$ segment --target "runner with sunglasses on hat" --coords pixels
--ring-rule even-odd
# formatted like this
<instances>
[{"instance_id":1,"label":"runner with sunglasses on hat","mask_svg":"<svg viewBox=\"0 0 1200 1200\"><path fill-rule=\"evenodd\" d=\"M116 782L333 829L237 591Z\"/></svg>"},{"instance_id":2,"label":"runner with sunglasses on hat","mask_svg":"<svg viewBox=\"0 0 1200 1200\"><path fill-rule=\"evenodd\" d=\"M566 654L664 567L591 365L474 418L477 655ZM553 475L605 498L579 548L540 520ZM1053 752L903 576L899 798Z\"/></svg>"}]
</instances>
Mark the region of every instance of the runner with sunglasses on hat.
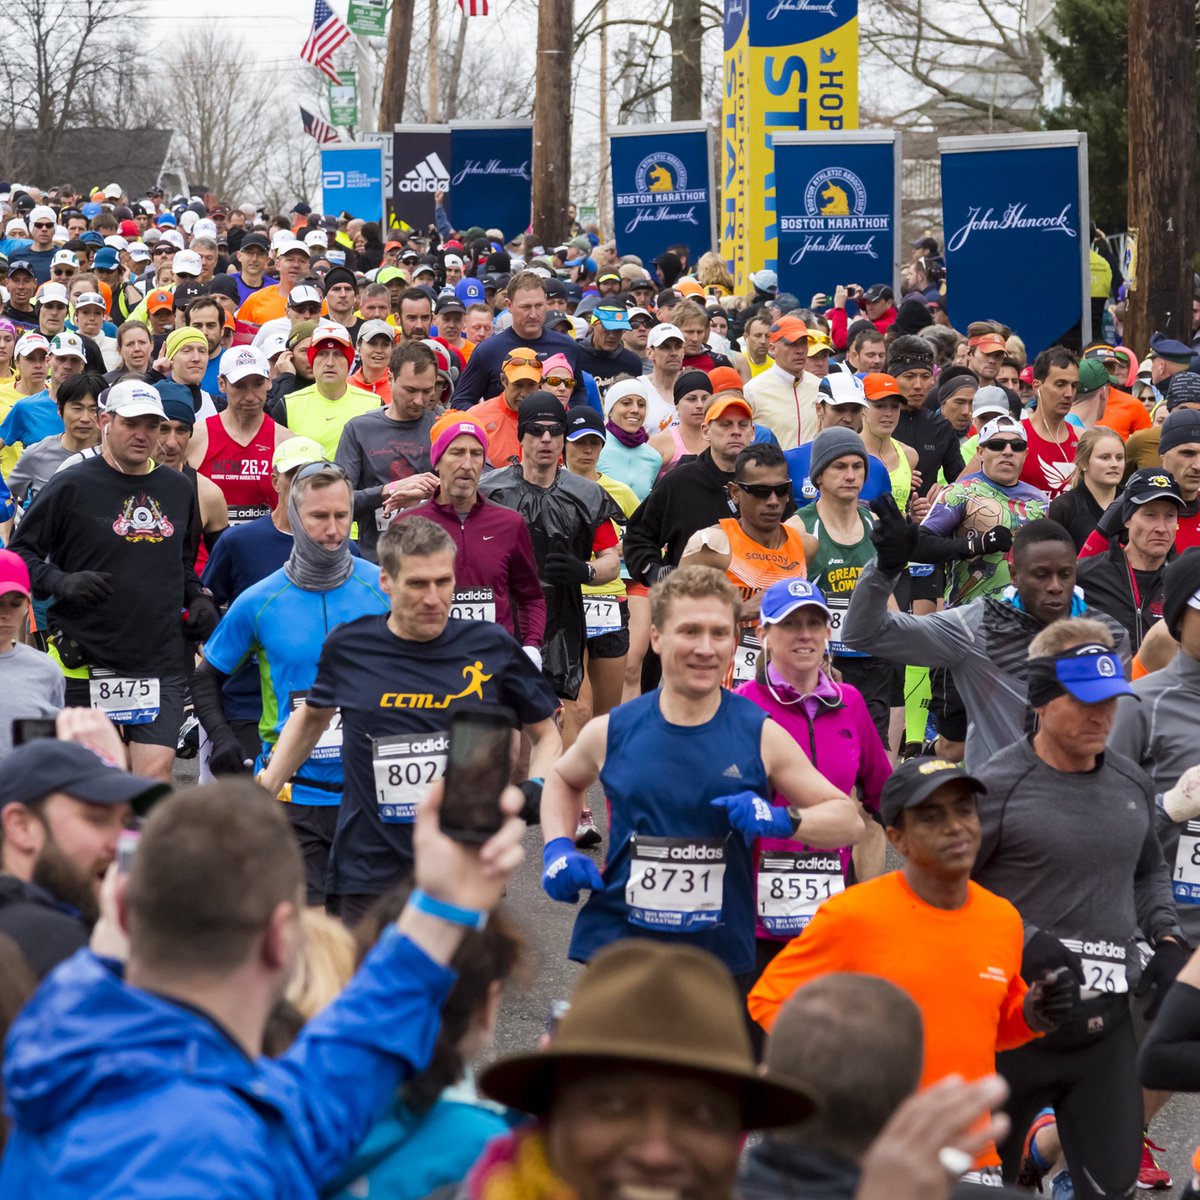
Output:
<instances>
[{"instance_id":1,"label":"runner with sunglasses on hat","mask_svg":"<svg viewBox=\"0 0 1200 1200\"><path fill-rule=\"evenodd\" d=\"M197 672L192 688L197 715L212 744L210 767L215 775L247 771L245 747L226 719L221 694L228 679L253 657L257 659L262 701L261 748L253 769L265 769L288 721L303 704L317 674L316 650L334 627L366 615L385 613L389 608L376 565L350 554L353 486L342 468L327 462L314 462L295 471L288 494L288 514L293 546L284 565L237 595L203 649L204 662ZM324 904L326 872L343 789L341 722L335 719L331 730L278 785L277 792L288 786L286 811L304 858L308 904Z\"/></svg>"},{"instance_id":2,"label":"runner with sunglasses on hat","mask_svg":"<svg viewBox=\"0 0 1200 1200\"><path fill-rule=\"evenodd\" d=\"M864 831L857 804L822 777L794 739L755 704L722 688L734 655L741 600L735 587L714 567L682 567L651 589L651 645L662 661L662 686L590 722L547 779L542 808L544 888L552 899L573 904L585 888L592 893L576 919L569 957L586 963L606 944L632 936L682 942L713 952L745 990L753 982L755 963L755 900L752 847L758 837L786 837L823 850L854 844ZM572 842L588 787L601 779L610 810L610 852L602 873ZM778 792L787 805L773 806L768 798ZM649 763L664 763L663 770L646 770Z\"/></svg>"},{"instance_id":3,"label":"runner with sunglasses on hat","mask_svg":"<svg viewBox=\"0 0 1200 1200\"><path fill-rule=\"evenodd\" d=\"M467 409L464 416L484 429L488 442L488 462L492 467L501 468L517 461L520 454L519 411L522 400L541 388L543 369L535 350L527 347L515 347L503 360L500 367L502 386L500 394Z\"/></svg>"},{"instance_id":4,"label":"runner with sunglasses on hat","mask_svg":"<svg viewBox=\"0 0 1200 1200\"><path fill-rule=\"evenodd\" d=\"M738 631L738 646L727 683L733 686L752 680L760 647L756 633L763 591L778 580L805 577L807 557L817 551L817 541L799 525L784 520L794 500L785 455L776 447L763 444L748 447L738 455L728 490L738 513L692 535L684 549L679 566L708 566L723 571L739 590L742 599Z\"/></svg>"}]
</instances>

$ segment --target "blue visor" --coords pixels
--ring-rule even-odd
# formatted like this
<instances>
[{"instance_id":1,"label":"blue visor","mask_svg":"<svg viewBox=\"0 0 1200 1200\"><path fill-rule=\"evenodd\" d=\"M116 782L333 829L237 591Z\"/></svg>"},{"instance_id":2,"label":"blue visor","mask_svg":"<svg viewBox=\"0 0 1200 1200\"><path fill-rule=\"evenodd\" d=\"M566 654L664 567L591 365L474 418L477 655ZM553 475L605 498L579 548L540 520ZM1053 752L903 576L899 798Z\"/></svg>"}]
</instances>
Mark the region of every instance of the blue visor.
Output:
<instances>
[{"instance_id":1,"label":"blue visor","mask_svg":"<svg viewBox=\"0 0 1200 1200\"><path fill-rule=\"evenodd\" d=\"M597 307L593 314L597 321L607 330L629 330L631 327L627 311L621 308L605 307Z\"/></svg>"},{"instance_id":2,"label":"blue visor","mask_svg":"<svg viewBox=\"0 0 1200 1200\"><path fill-rule=\"evenodd\" d=\"M1121 662L1115 654L1087 654L1074 657L1066 657L1056 660L1055 673L1059 683L1074 698L1084 703L1097 704L1122 695L1135 695L1134 691L1125 678Z\"/></svg>"}]
</instances>

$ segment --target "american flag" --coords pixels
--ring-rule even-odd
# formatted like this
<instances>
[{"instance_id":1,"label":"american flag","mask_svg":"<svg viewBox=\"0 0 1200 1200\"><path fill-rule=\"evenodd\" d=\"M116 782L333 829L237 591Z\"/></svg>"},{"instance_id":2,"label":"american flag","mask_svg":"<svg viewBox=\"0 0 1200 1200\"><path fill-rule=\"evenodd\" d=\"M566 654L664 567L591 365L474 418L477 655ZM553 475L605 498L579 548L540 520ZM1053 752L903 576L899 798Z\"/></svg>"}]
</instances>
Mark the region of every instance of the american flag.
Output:
<instances>
[{"instance_id":1,"label":"american flag","mask_svg":"<svg viewBox=\"0 0 1200 1200\"><path fill-rule=\"evenodd\" d=\"M458 4L464 15L469 16L488 15L488 0L458 0Z\"/></svg>"},{"instance_id":2,"label":"american flag","mask_svg":"<svg viewBox=\"0 0 1200 1200\"><path fill-rule=\"evenodd\" d=\"M335 83L340 83L340 79L332 64L332 53L352 36L351 31L335 14L326 0L315 0L313 25L300 56L325 74Z\"/></svg>"},{"instance_id":3,"label":"american flag","mask_svg":"<svg viewBox=\"0 0 1200 1200\"><path fill-rule=\"evenodd\" d=\"M341 140L337 131L318 116L312 114L301 107L300 111L305 132L315 139L319 143L324 144Z\"/></svg>"}]
</instances>

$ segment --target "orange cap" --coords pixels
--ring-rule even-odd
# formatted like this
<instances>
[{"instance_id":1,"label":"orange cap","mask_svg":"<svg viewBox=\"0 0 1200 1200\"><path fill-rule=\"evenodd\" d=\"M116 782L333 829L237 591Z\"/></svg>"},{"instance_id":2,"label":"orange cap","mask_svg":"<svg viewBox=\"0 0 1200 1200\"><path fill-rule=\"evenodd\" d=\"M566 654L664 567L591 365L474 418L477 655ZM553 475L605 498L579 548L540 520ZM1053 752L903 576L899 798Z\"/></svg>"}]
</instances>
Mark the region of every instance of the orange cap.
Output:
<instances>
[{"instance_id":1,"label":"orange cap","mask_svg":"<svg viewBox=\"0 0 1200 1200\"><path fill-rule=\"evenodd\" d=\"M1004 339L997 333L988 333L969 339L969 348L978 348L984 353L1006 352L1007 345Z\"/></svg>"},{"instance_id":2,"label":"orange cap","mask_svg":"<svg viewBox=\"0 0 1200 1200\"><path fill-rule=\"evenodd\" d=\"M694 279L685 277L677 281L673 286L675 291L686 297L696 297L704 299L706 294L702 285Z\"/></svg>"},{"instance_id":3,"label":"orange cap","mask_svg":"<svg viewBox=\"0 0 1200 1200\"><path fill-rule=\"evenodd\" d=\"M708 376L713 392L736 391L744 391L744 383L738 371L732 367L717 367L708 372Z\"/></svg>"},{"instance_id":4,"label":"orange cap","mask_svg":"<svg viewBox=\"0 0 1200 1200\"><path fill-rule=\"evenodd\" d=\"M166 309L173 309L174 301L173 295L168 291L160 289L152 292L146 298L147 312L154 313Z\"/></svg>"},{"instance_id":5,"label":"orange cap","mask_svg":"<svg viewBox=\"0 0 1200 1200\"><path fill-rule=\"evenodd\" d=\"M738 409L748 418L753 419L753 414L748 403L740 393L727 391L714 399L706 411L704 419L705 423L709 423L718 419L727 413L730 409Z\"/></svg>"},{"instance_id":6,"label":"orange cap","mask_svg":"<svg viewBox=\"0 0 1200 1200\"><path fill-rule=\"evenodd\" d=\"M791 344L807 338L808 332L806 325L798 318L791 316L784 316L771 325L769 331L769 339L771 344L775 344L781 341Z\"/></svg>"},{"instance_id":7,"label":"orange cap","mask_svg":"<svg viewBox=\"0 0 1200 1200\"><path fill-rule=\"evenodd\" d=\"M508 380L528 379L539 383L542 378L541 362L535 351L526 347L516 347L508 354L501 367L502 376Z\"/></svg>"},{"instance_id":8,"label":"orange cap","mask_svg":"<svg viewBox=\"0 0 1200 1200\"><path fill-rule=\"evenodd\" d=\"M892 396L903 398L896 379L891 375L880 372L873 372L865 375L862 381L865 394L868 400L877 400Z\"/></svg>"}]
</instances>

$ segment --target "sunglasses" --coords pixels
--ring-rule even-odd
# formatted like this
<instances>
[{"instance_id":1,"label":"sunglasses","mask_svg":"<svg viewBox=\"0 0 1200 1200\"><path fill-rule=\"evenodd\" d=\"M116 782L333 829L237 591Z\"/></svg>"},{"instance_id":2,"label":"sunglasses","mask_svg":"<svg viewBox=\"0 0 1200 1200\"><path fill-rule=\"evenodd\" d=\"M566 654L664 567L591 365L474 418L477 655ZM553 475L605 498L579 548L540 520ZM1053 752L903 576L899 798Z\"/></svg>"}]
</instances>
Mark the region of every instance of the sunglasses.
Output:
<instances>
[{"instance_id":1,"label":"sunglasses","mask_svg":"<svg viewBox=\"0 0 1200 1200\"><path fill-rule=\"evenodd\" d=\"M293 306L293 310L304 316L319 316L321 307L319 304L304 304Z\"/></svg>"},{"instance_id":2,"label":"sunglasses","mask_svg":"<svg viewBox=\"0 0 1200 1200\"><path fill-rule=\"evenodd\" d=\"M573 387L574 383L573 378L554 376L544 377L542 383L549 387Z\"/></svg>"},{"instance_id":3,"label":"sunglasses","mask_svg":"<svg viewBox=\"0 0 1200 1200\"><path fill-rule=\"evenodd\" d=\"M58 278L66 277L67 278L72 277L75 273L77 269L70 267L52 268L52 276Z\"/></svg>"},{"instance_id":4,"label":"sunglasses","mask_svg":"<svg viewBox=\"0 0 1200 1200\"><path fill-rule=\"evenodd\" d=\"M536 424L526 427L526 434L530 434L539 440L545 436L556 437L565 435L565 427L560 424Z\"/></svg>"},{"instance_id":5,"label":"sunglasses","mask_svg":"<svg viewBox=\"0 0 1200 1200\"><path fill-rule=\"evenodd\" d=\"M172 246L168 245L167 246L157 247L151 252L154 257L161 257L173 255L174 249Z\"/></svg>"},{"instance_id":6,"label":"sunglasses","mask_svg":"<svg viewBox=\"0 0 1200 1200\"><path fill-rule=\"evenodd\" d=\"M755 484L734 480L735 485L752 497L759 500L765 500L773 496L783 499L790 497L792 493L792 482L776 484Z\"/></svg>"},{"instance_id":7,"label":"sunglasses","mask_svg":"<svg viewBox=\"0 0 1200 1200\"><path fill-rule=\"evenodd\" d=\"M35 222L32 226L33 229L49 229L53 230L56 226L52 223L46 222Z\"/></svg>"},{"instance_id":8,"label":"sunglasses","mask_svg":"<svg viewBox=\"0 0 1200 1200\"><path fill-rule=\"evenodd\" d=\"M1028 445L1027 441L1020 439L993 439L983 445L984 449L994 452L1002 452L1007 449L1011 449L1015 452L1019 453L1025 451Z\"/></svg>"},{"instance_id":9,"label":"sunglasses","mask_svg":"<svg viewBox=\"0 0 1200 1200\"><path fill-rule=\"evenodd\" d=\"M331 472L339 475L349 482L349 476L345 469L337 463L329 461L320 461L307 464L301 468L293 478L294 482L325 472Z\"/></svg>"},{"instance_id":10,"label":"sunglasses","mask_svg":"<svg viewBox=\"0 0 1200 1200\"><path fill-rule=\"evenodd\" d=\"M642 319L635 319L630 322L631 328L640 330L643 329L647 330L653 327L653 323Z\"/></svg>"}]
</instances>

